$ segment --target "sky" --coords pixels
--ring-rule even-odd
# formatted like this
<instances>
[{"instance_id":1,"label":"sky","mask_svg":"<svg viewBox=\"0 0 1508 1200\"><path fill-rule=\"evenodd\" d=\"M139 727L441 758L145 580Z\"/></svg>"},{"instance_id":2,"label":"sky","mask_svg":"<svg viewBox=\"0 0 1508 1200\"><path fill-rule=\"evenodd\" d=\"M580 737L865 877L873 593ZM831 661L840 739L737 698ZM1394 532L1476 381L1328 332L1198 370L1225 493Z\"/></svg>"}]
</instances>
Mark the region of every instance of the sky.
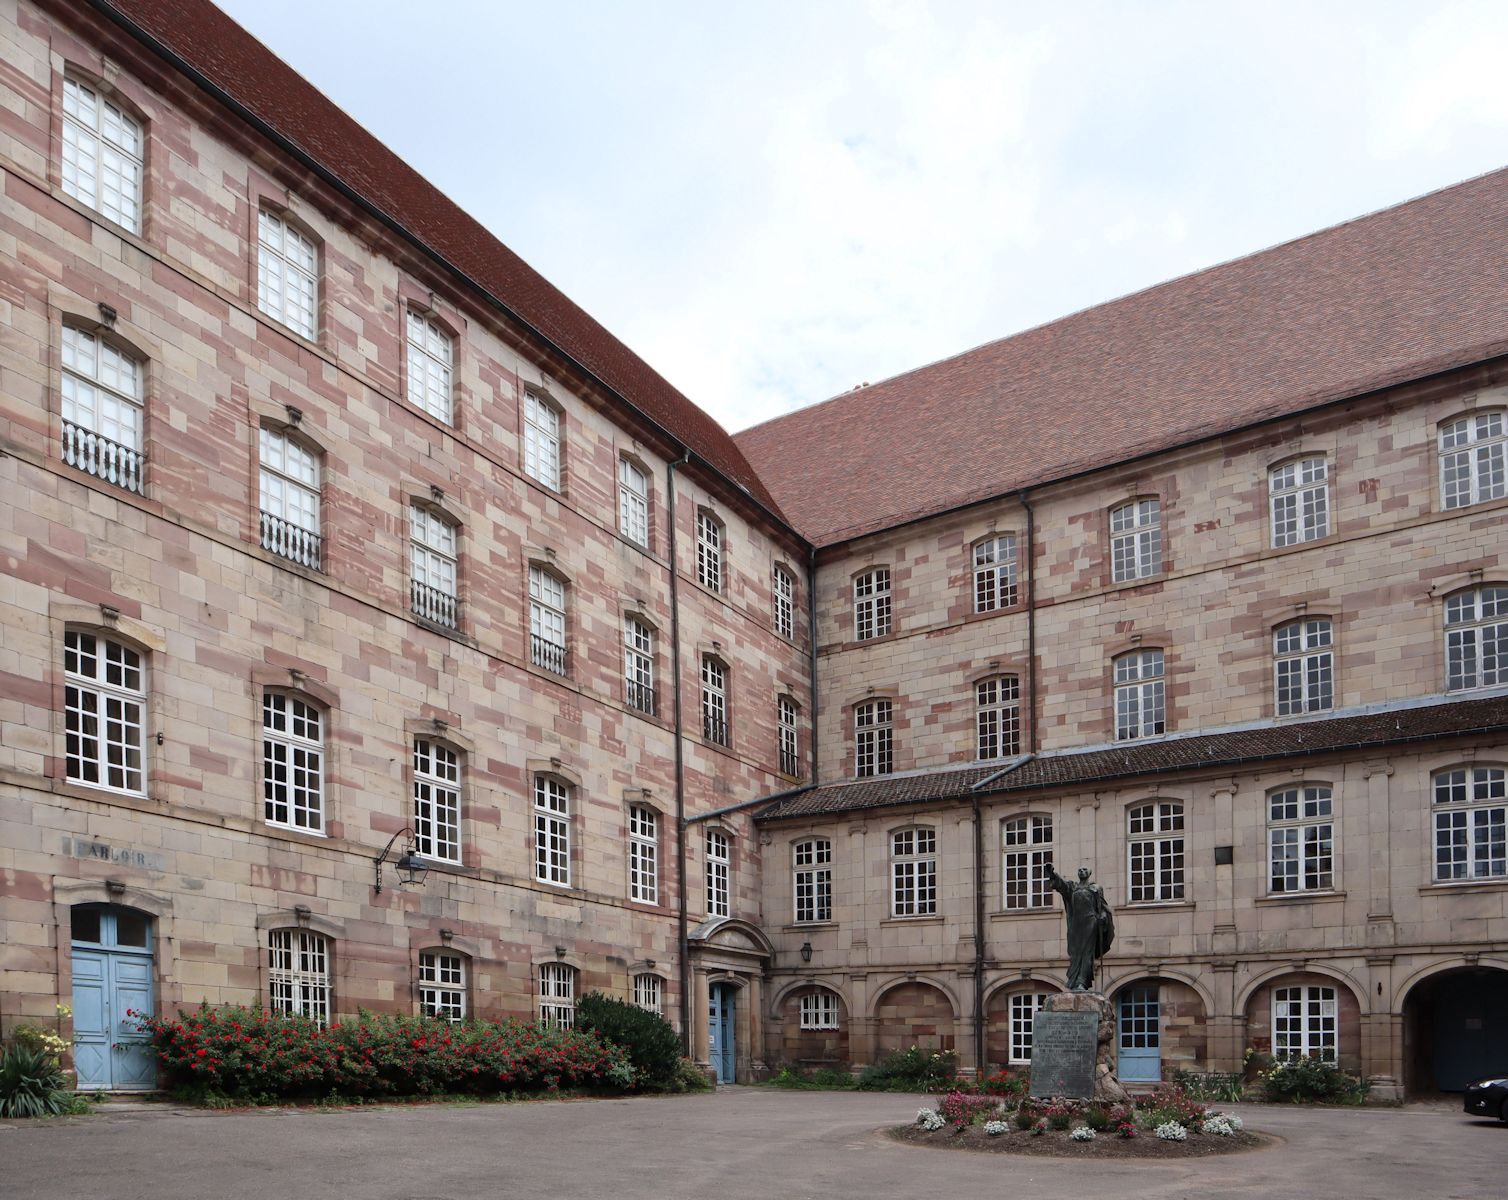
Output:
<instances>
[{"instance_id":1,"label":"sky","mask_svg":"<svg viewBox=\"0 0 1508 1200\"><path fill-rule=\"evenodd\" d=\"M1090 306L1508 165L1508 4L1471 2L1060 3L820 0L750 3L461 0L217 0L232 15L732 431Z\"/></svg>"}]
</instances>

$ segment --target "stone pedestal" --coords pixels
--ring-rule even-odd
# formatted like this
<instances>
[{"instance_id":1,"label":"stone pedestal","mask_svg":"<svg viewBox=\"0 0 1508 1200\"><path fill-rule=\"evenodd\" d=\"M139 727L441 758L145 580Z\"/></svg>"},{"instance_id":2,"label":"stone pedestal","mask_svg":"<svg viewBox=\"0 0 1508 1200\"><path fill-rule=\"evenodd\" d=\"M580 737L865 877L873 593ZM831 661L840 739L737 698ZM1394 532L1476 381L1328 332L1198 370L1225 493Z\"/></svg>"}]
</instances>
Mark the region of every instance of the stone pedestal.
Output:
<instances>
[{"instance_id":1,"label":"stone pedestal","mask_svg":"<svg viewBox=\"0 0 1508 1200\"><path fill-rule=\"evenodd\" d=\"M1099 1019L1094 1085L1091 1100L1117 1104L1130 1104L1130 1097L1120 1082L1116 1073L1117 1054L1116 1045L1117 1025L1114 1006L1106 996L1097 992L1065 992L1048 996L1044 1006L1046 1010L1056 1012L1095 1012Z\"/></svg>"}]
</instances>

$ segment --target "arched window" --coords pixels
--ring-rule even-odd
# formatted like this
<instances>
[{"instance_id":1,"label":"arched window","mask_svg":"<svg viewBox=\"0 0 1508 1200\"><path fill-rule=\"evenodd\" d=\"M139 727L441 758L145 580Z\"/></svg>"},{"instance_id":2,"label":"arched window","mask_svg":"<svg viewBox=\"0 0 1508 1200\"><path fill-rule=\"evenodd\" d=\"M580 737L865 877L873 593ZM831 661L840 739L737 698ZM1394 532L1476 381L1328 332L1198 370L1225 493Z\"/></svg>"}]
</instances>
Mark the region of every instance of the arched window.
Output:
<instances>
[{"instance_id":1,"label":"arched window","mask_svg":"<svg viewBox=\"0 0 1508 1200\"><path fill-rule=\"evenodd\" d=\"M268 933L268 1007L272 1012L308 1018L321 1026L328 1025L331 1014L330 942L323 935L300 929L273 929Z\"/></svg>"},{"instance_id":2,"label":"arched window","mask_svg":"<svg viewBox=\"0 0 1508 1200\"><path fill-rule=\"evenodd\" d=\"M323 785L323 757L324 717L320 710L299 696L270 690L263 693L263 770L264 818L268 824L314 833L323 833L325 825L325 801Z\"/></svg>"},{"instance_id":3,"label":"arched window","mask_svg":"<svg viewBox=\"0 0 1508 1200\"><path fill-rule=\"evenodd\" d=\"M282 216L264 208L259 211L258 232L258 307L267 315L307 339L314 339L317 331L318 293L318 250L314 241Z\"/></svg>"},{"instance_id":4,"label":"arched window","mask_svg":"<svg viewBox=\"0 0 1508 1200\"><path fill-rule=\"evenodd\" d=\"M142 123L94 87L73 78L63 79L63 142L61 177L64 192L132 232L140 234L145 141Z\"/></svg>"},{"instance_id":5,"label":"arched window","mask_svg":"<svg viewBox=\"0 0 1508 1200\"><path fill-rule=\"evenodd\" d=\"M706 892L706 910L709 917L730 917L730 896L731 844L728 835L720 830L708 829L705 836Z\"/></svg>"},{"instance_id":6,"label":"arched window","mask_svg":"<svg viewBox=\"0 0 1508 1200\"><path fill-rule=\"evenodd\" d=\"M633 1001L636 1006L657 1014L662 1013L663 1001L663 980L660 976L650 973L640 973L633 976Z\"/></svg>"},{"instance_id":7,"label":"arched window","mask_svg":"<svg viewBox=\"0 0 1508 1200\"><path fill-rule=\"evenodd\" d=\"M427 950L420 953L418 981L421 1012L425 1015L457 1023L465 1019L467 1012L467 991L466 960L461 954L442 950Z\"/></svg>"},{"instance_id":8,"label":"arched window","mask_svg":"<svg viewBox=\"0 0 1508 1200\"><path fill-rule=\"evenodd\" d=\"M1274 468L1269 472L1269 489L1272 545L1277 548L1324 538L1329 534L1328 464L1324 455L1286 463Z\"/></svg>"},{"instance_id":9,"label":"arched window","mask_svg":"<svg viewBox=\"0 0 1508 1200\"><path fill-rule=\"evenodd\" d=\"M795 701L789 696L782 695L777 697L777 722L779 765L781 774L795 779L801 775L801 763L799 750L798 711Z\"/></svg>"},{"instance_id":10,"label":"arched window","mask_svg":"<svg viewBox=\"0 0 1508 1200\"><path fill-rule=\"evenodd\" d=\"M1316 617L1292 621L1279 626L1274 631L1275 712L1279 717L1330 710L1334 705L1334 672L1333 627L1329 617Z\"/></svg>"},{"instance_id":11,"label":"arched window","mask_svg":"<svg viewBox=\"0 0 1508 1200\"><path fill-rule=\"evenodd\" d=\"M145 792L146 775L145 678L142 657L136 650L120 642L86 631L68 630L64 640L66 771L68 781L90 787L139 795Z\"/></svg>"},{"instance_id":12,"label":"arched window","mask_svg":"<svg viewBox=\"0 0 1508 1200\"><path fill-rule=\"evenodd\" d=\"M537 774L534 780L535 850L535 878L540 882L560 886L571 886L571 786L553 775Z\"/></svg>"},{"instance_id":13,"label":"arched window","mask_svg":"<svg viewBox=\"0 0 1508 1200\"><path fill-rule=\"evenodd\" d=\"M546 487L557 492L561 490L562 426L561 412L551 402L532 392L526 392L524 408L525 442L524 449L524 472Z\"/></svg>"},{"instance_id":14,"label":"arched window","mask_svg":"<svg viewBox=\"0 0 1508 1200\"><path fill-rule=\"evenodd\" d=\"M452 629L458 626L458 558L459 528L440 514L422 505L412 504L410 508L411 522L411 600L413 613L421 618Z\"/></svg>"},{"instance_id":15,"label":"arched window","mask_svg":"<svg viewBox=\"0 0 1508 1200\"><path fill-rule=\"evenodd\" d=\"M978 614L1014 606L1017 599L1017 561L1016 540L1014 534L1002 534L985 539L975 544L973 554L974 609Z\"/></svg>"},{"instance_id":16,"label":"arched window","mask_svg":"<svg viewBox=\"0 0 1508 1200\"><path fill-rule=\"evenodd\" d=\"M1268 794L1269 857L1269 889L1272 894L1329 890L1334 888L1333 794L1330 785L1306 784L1274 791Z\"/></svg>"},{"instance_id":17,"label":"arched window","mask_svg":"<svg viewBox=\"0 0 1508 1200\"><path fill-rule=\"evenodd\" d=\"M1508 875L1508 769L1497 766L1463 766L1436 773L1433 778L1434 839L1434 879L1439 882L1502 878Z\"/></svg>"},{"instance_id":18,"label":"arched window","mask_svg":"<svg viewBox=\"0 0 1508 1200\"><path fill-rule=\"evenodd\" d=\"M1447 510L1481 503L1508 495L1508 427L1505 423L1505 410L1495 409L1466 415L1442 425L1439 431L1439 444L1442 504Z\"/></svg>"},{"instance_id":19,"label":"arched window","mask_svg":"<svg viewBox=\"0 0 1508 1200\"><path fill-rule=\"evenodd\" d=\"M897 917L933 915L937 910L937 891L936 832L932 827L921 826L892 832L891 839L892 915Z\"/></svg>"},{"instance_id":20,"label":"arched window","mask_svg":"<svg viewBox=\"0 0 1508 1200\"><path fill-rule=\"evenodd\" d=\"M576 974L575 969L566 963L554 962L539 965L539 1023L546 1028L569 1029L574 1027Z\"/></svg>"},{"instance_id":21,"label":"arched window","mask_svg":"<svg viewBox=\"0 0 1508 1200\"><path fill-rule=\"evenodd\" d=\"M1180 900L1184 898L1185 843L1184 838L1184 809L1180 802L1154 801L1131 808L1128 812L1130 903Z\"/></svg>"},{"instance_id":22,"label":"arched window","mask_svg":"<svg viewBox=\"0 0 1508 1200\"><path fill-rule=\"evenodd\" d=\"M1445 648L1447 671L1447 689L1452 691L1491 687L1508 682L1508 585L1488 585L1457 593L1447 598L1445 605Z\"/></svg>"},{"instance_id":23,"label":"arched window","mask_svg":"<svg viewBox=\"0 0 1508 1200\"><path fill-rule=\"evenodd\" d=\"M1110 510L1112 578L1114 582L1125 582L1154 576L1162 572L1162 533L1159 499L1149 498L1127 502Z\"/></svg>"},{"instance_id":24,"label":"arched window","mask_svg":"<svg viewBox=\"0 0 1508 1200\"><path fill-rule=\"evenodd\" d=\"M564 580L544 567L531 564L529 571L531 658L533 665L560 675L566 674L568 662L566 635L566 586Z\"/></svg>"},{"instance_id":25,"label":"arched window","mask_svg":"<svg viewBox=\"0 0 1508 1200\"><path fill-rule=\"evenodd\" d=\"M461 766L460 755L446 744L418 737L414 743L413 776L413 824L416 852L422 856L459 864L461 860Z\"/></svg>"},{"instance_id":26,"label":"arched window","mask_svg":"<svg viewBox=\"0 0 1508 1200\"><path fill-rule=\"evenodd\" d=\"M795 843L792 848L793 865L794 917L796 924L832 921L832 846L828 838L809 838Z\"/></svg>"},{"instance_id":27,"label":"arched window","mask_svg":"<svg viewBox=\"0 0 1508 1200\"><path fill-rule=\"evenodd\" d=\"M707 741L726 747L731 745L731 734L728 716L728 672L724 663L709 655L704 655L701 664L701 698L703 735Z\"/></svg>"},{"instance_id":28,"label":"arched window","mask_svg":"<svg viewBox=\"0 0 1508 1200\"><path fill-rule=\"evenodd\" d=\"M624 651L625 701L628 707L651 716L655 715L657 710L654 682L654 633L650 626L635 617L627 617L624 623Z\"/></svg>"},{"instance_id":29,"label":"arched window","mask_svg":"<svg viewBox=\"0 0 1508 1200\"><path fill-rule=\"evenodd\" d=\"M976 685L976 706L977 757L983 761L1018 755L1020 751L1020 725L1019 680L1013 674L979 681Z\"/></svg>"},{"instance_id":30,"label":"arched window","mask_svg":"<svg viewBox=\"0 0 1508 1200\"><path fill-rule=\"evenodd\" d=\"M876 699L855 706L855 774L857 778L863 778L887 775L893 771L893 717L892 702L888 699Z\"/></svg>"},{"instance_id":31,"label":"arched window","mask_svg":"<svg viewBox=\"0 0 1508 1200\"><path fill-rule=\"evenodd\" d=\"M1002 822L1002 855L1003 907L1008 910L1033 909L1052 905L1055 898L1046 878L1046 869L1053 864L1053 819L1047 815L1027 815L1007 819Z\"/></svg>"},{"instance_id":32,"label":"arched window","mask_svg":"<svg viewBox=\"0 0 1508 1200\"><path fill-rule=\"evenodd\" d=\"M317 570L321 568L322 552L320 484L321 468L319 455L281 430L264 427L260 429L260 537L263 548L301 565Z\"/></svg>"},{"instance_id":33,"label":"arched window","mask_svg":"<svg viewBox=\"0 0 1508 1200\"><path fill-rule=\"evenodd\" d=\"M651 808L641 805L632 805L629 809L629 871L630 899L637 902L652 904L658 903L658 814Z\"/></svg>"},{"instance_id":34,"label":"arched window","mask_svg":"<svg viewBox=\"0 0 1508 1200\"><path fill-rule=\"evenodd\" d=\"M649 543L649 484L647 474L633 461L626 457L619 457L619 472L620 532L633 543L647 547Z\"/></svg>"},{"instance_id":35,"label":"arched window","mask_svg":"<svg viewBox=\"0 0 1508 1200\"><path fill-rule=\"evenodd\" d=\"M453 339L444 326L410 308L407 312L406 333L407 399L411 404L447 424L453 423Z\"/></svg>"},{"instance_id":36,"label":"arched window","mask_svg":"<svg viewBox=\"0 0 1508 1200\"><path fill-rule=\"evenodd\" d=\"M141 363L112 343L90 332L65 325L62 330L62 457L66 463L137 494L144 492L145 456L143 452L144 400L144 371Z\"/></svg>"},{"instance_id":37,"label":"arched window","mask_svg":"<svg viewBox=\"0 0 1508 1200\"><path fill-rule=\"evenodd\" d=\"M891 575L888 567L876 567L854 577L853 583L855 640L866 640L889 635L891 628Z\"/></svg>"},{"instance_id":38,"label":"arched window","mask_svg":"<svg viewBox=\"0 0 1508 1200\"><path fill-rule=\"evenodd\" d=\"M799 1027L803 1030L837 1030L840 1026L841 1002L837 994L825 989L820 989L802 994L799 1000Z\"/></svg>"},{"instance_id":39,"label":"arched window","mask_svg":"<svg viewBox=\"0 0 1508 1200\"><path fill-rule=\"evenodd\" d=\"M696 517L697 545L697 578L699 583L713 592L721 592L724 587L724 527L710 512L699 510Z\"/></svg>"},{"instance_id":40,"label":"arched window","mask_svg":"<svg viewBox=\"0 0 1508 1200\"><path fill-rule=\"evenodd\" d=\"M1114 695L1116 740L1126 740L1158 735L1166 730L1165 669L1164 652L1160 649L1148 649L1120 655L1114 661Z\"/></svg>"}]
</instances>

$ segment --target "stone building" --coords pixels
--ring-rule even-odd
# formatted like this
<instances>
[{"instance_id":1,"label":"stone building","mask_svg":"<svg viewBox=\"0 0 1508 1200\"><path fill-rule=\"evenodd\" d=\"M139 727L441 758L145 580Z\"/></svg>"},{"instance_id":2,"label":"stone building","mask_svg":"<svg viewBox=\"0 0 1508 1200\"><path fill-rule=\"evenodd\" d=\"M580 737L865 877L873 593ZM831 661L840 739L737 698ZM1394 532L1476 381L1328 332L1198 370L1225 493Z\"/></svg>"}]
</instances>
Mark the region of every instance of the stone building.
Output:
<instances>
[{"instance_id":1,"label":"stone building","mask_svg":"<svg viewBox=\"0 0 1508 1200\"><path fill-rule=\"evenodd\" d=\"M203 0L15 0L1 9L0 552L0 1032L70 1004L74 1060L85 1087L150 1087L151 1065L121 1024L125 1008L248 1002L329 1018L360 1008L569 1021L576 995L600 988L662 1011L723 1079L748 1079L778 1063L858 1065L912 1043L955 1049L968 1071L1026 1061L1034 1006L1063 983L1062 921L1041 869L1091 864L1115 907L1120 936L1102 971L1120 1012L1123 1075L1239 1069L1246 1049L1328 1053L1389 1089L1450 1087L1508 1045L1508 650L1508 374L1508 172L1489 176L1100 307L732 436L252 38ZM429 868L422 886L401 887L395 860L411 852Z\"/></svg>"}]
</instances>

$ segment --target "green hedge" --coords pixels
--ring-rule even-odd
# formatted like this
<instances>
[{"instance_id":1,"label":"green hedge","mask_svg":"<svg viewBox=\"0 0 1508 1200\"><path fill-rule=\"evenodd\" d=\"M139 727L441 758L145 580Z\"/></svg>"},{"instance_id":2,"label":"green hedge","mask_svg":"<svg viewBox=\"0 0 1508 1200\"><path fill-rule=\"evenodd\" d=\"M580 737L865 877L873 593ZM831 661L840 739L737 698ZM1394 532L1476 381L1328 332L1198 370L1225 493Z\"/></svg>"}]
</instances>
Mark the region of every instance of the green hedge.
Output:
<instances>
[{"instance_id":1,"label":"green hedge","mask_svg":"<svg viewBox=\"0 0 1508 1200\"><path fill-rule=\"evenodd\" d=\"M594 1032L625 1051L634 1070L636 1086L656 1090L671 1088L677 1078L681 1058L679 1037L669 1022L659 1015L631 1003L593 991L581 997L576 1006L576 1021L578 1029Z\"/></svg>"}]
</instances>

